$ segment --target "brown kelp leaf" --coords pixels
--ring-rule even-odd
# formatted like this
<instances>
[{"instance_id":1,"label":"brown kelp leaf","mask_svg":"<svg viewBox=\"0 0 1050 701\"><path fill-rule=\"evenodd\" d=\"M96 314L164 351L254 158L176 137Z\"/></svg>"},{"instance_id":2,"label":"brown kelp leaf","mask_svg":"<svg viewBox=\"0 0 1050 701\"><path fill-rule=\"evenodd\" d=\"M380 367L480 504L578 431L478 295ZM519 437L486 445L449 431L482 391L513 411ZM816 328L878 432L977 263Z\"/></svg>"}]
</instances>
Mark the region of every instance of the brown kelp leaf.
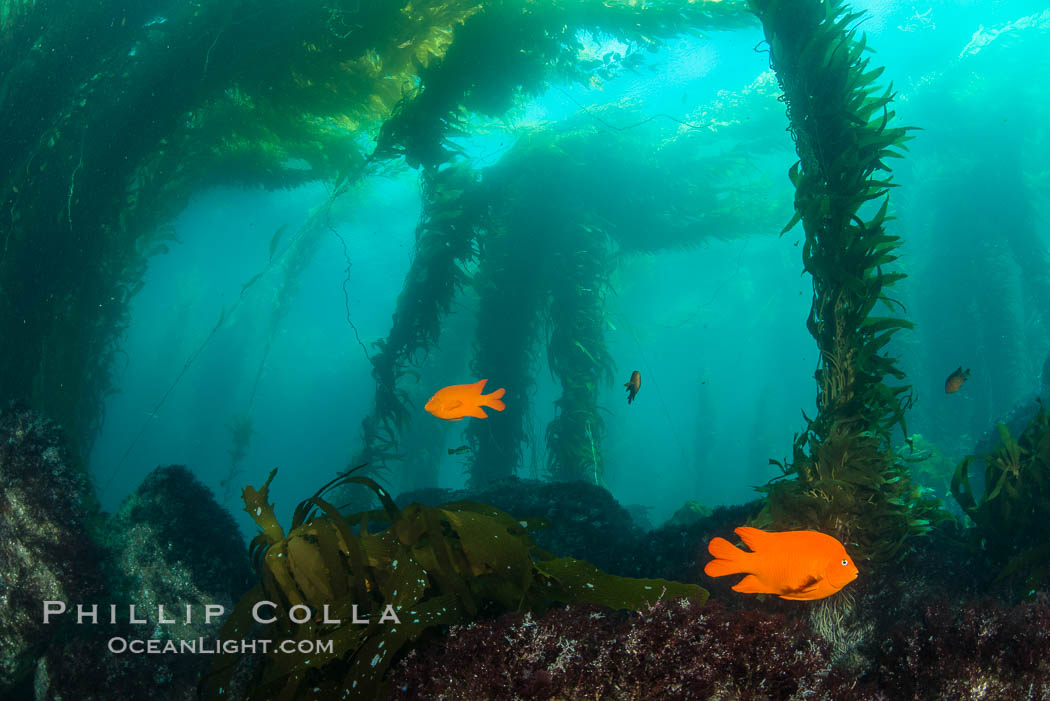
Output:
<instances>
[{"instance_id":1,"label":"brown kelp leaf","mask_svg":"<svg viewBox=\"0 0 1050 701\"><path fill-rule=\"evenodd\" d=\"M344 680L344 688L348 693L347 700L385 698L376 691L387 669L399 650L409 641L417 638L429 627L440 625L452 625L464 621L460 605L454 595L446 594L429 600L409 609L397 612L400 623L389 622L378 625L376 634L369 636L355 654L350 668Z\"/></svg>"},{"instance_id":2,"label":"brown kelp leaf","mask_svg":"<svg viewBox=\"0 0 1050 701\"><path fill-rule=\"evenodd\" d=\"M560 558L536 563L536 569L556 581L556 587L552 594L554 598L567 602L590 603L617 609L641 610L660 600L687 597L701 604L707 601L709 592L697 585L658 579L636 579L612 575L601 571L589 563L571 558Z\"/></svg>"},{"instance_id":3,"label":"brown kelp leaf","mask_svg":"<svg viewBox=\"0 0 1050 701\"><path fill-rule=\"evenodd\" d=\"M443 508L442 512L459 538L461 546L470 564L472 574L476 576L486 574L497 573L526 588L533 566L529 555L531 543L520 536L514 536L508 530L508 524L502 523L497 519L469 511L454 511Z\"/></svg>"},{"instance_id":4,"label":"brown kelp leaf","mask_svg":"<svg viewBox=\"0 0 1050 701\"><path fill-rule=\"evenodd\" d=\"M291 537L287 542L286 549L287 567L309 606L314 609L331 602L334 598L332 585L330 581L331 575L317 546L302 537Z\"/></svg>"},{"instance_id":5,"label":"brown kelp leaf","mask_svg":"<svg viewBox=\"0 0 1050 701\"><path fill-rule=\"evenodd\" d=\"M245 505L245 511L250 515L272 544L284 540L284 531L277 520L272 507L268 501L268 489L277 472L276 467L270 473L266 481L260 489L256 490L249 485L244 488L242 495Z\"/></svg>"}]
</instances>

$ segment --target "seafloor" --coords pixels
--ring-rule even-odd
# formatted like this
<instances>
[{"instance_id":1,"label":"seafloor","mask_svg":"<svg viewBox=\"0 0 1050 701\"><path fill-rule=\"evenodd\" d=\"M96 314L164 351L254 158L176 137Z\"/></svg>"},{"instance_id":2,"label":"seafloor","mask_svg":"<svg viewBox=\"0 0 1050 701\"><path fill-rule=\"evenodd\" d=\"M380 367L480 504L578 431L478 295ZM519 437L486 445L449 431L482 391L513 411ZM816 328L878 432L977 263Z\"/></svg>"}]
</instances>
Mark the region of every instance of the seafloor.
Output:
<instances>
[{"instance_id":1,"label":"seafloor","mask_svg":"<svg viewBox=\"0 0 1050 701\"><path fill-rule=\"evenodd\" d=\"M544 613L493 616L431 632L406 649L388 672L384 693L401 699L1050 699L1050 598L1044 590L1023 599L945 526L920 539L900 561L864 573L840 595L820 602L800 602L741 595L702 574L706 543L754 514L755 504L707 511L692 504L657 529L642 529L605 489L584 483L552 484L514 479L471 493L424 490L401 496L396 502L444 503L465 498L494 505L510 513L547 518L553 526L536 534L539 546L555 554L585 558L610 573L699 583L712 592L704 606L682 600L661 600L642 612L615 611L587 605L552 608ZM5 485L0 524L0 683L5 699L193 699L212 661L205 655L118 655L107 652L106 641L115 636L155 635L175 639L217 635L217 625L148 626L148 635L127 625L42 625L40 610L42 600L131 602L148 611L160 602L232 604L252 580L247 550L231 518L187 469L176 466L157 468L115 514L100 514L83 470L70 462L57 426L14 405L0 413L0 480Z\"/></svg>"}]
</instances>

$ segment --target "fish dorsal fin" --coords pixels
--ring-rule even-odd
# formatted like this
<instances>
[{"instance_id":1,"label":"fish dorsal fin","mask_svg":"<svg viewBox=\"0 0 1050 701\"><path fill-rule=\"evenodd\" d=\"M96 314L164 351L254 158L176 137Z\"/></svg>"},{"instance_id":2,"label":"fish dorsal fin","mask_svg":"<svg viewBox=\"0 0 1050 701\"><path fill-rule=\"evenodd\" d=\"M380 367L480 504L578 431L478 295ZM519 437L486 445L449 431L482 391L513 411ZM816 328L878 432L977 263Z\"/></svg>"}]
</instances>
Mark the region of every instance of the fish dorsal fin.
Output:
<instances>
[{"instance_id":1,"label":"fish dorsal fin","mask_svg":"<svg viewBox=\"0 0 1050 701\"><path fill-rule=\"evenodd\" d=\"M476 391L478 394L482 393L484 387L487 382L487 377L486 379L482 379L477 382L470 385L471 389Z\"/></svg>"},{"instance_id":2,"label":"fish dorsal fin","mask_svg":"<svg viewBox=\"0 0 1050 701\"><path fill-rule=\"evenodd\" d=\"M752 551L758 551L765 544L769 543L774 534L769 533L752 527L741 526L733 530Z\"/></svg>"}]
</instances>

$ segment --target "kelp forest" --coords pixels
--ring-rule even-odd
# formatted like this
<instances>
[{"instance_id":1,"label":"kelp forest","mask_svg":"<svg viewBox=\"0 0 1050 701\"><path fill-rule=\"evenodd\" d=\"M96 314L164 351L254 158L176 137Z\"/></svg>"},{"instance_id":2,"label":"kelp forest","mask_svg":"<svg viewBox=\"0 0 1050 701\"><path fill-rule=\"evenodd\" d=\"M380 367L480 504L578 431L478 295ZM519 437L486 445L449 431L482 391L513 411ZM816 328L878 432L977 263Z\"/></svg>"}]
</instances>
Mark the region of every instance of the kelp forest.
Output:
<instances>
[{"instance_id":1,"label":"kelp forest","mask_svg":"<svg viewBox=\"0 0 1050 701\"><path fill-rule=\"evenodd\" d=\"M667 698L686 687L701 697L965 698L994 652L1045 643L1050 577L1050 238L1046 235L1047 133L1042 91L1012 77L1030 70L1012 56L1050 35L1046 12L979 28L963 50L904 82L902 59L878 53L864 29L880 15L840 0L244 0L177 2L0 0L0 427L11 435L0 452L0 476L14 495L58 458L43 445L63 445L79 486L77 520L101 555L98 591L197 605L220 589L230 611L219 638L292 638L297 655L223 653L188 674L200 698L603 698ZM133 314L155 267L185 245L184 215L207 193L311 194L293 223L253 229L250 275L213 302L220 312L177 348L190 348L102 460L92 458L128 365ZM310 456L309 418L275 425L262 405L293 411L289 393L321 385L306 354L277 382L303 291L327 285L343 336L305 335L301 345L338 345L323 364L345 377L352 362L368 364L317 411L337 417L333 465L281 465L257 445L275 436ZM165 407L221 343L243 348L229 372L247 377L238 393L200 381L197 412L215 411L223 444L213 465L159 467L137 488L142 444L156 445ZM735 531L760 561L765 537L815 534L839 549L818 556L857 570L844 585L823 569L772 587L756 569L730 588L718 570ZM419 214L385 288L361 289L358 275L374 264L361 216L382 216L378 182L407 182ZM192 551L204 567L242 567L227 583L177 587L143 542ZM42 685L44 644L26 634L0 669L0 690ZM485 378L498 400L483 413L436 414L427 398ZM997 689L1050 688L1044 665L1022 655L1002 665ZM691 662L675 673L637 666L673 636ZM882 37L935 31L932 16L918 12L876 25ZM626 485L655 483L677 504L665 514ZM330 605L360 626L291 614ZM721 496L730 482L754 490L751 502L730 507ZM746 650L800 651L752 669ZM753 410L745 420L714 398L713 385ZM760 67L738 83L729 46ZM691 68L722 88L694 91L683 77ZM373 309L385 310L381 336L360 322ZM342 271L340 280L317 279L322 257ZM657 83L675 94L669 102L646 102ZM696 261L718 254L729 261L703 273ZM36 513L12 496L1 514ZM152 314L187 315L174 297ZM251 619L269 601L279 614L269 623ZM915 659L938 659L918 676L909 669ZM302 652L330 640L335 655ZM815 561L813 539L795 561ZM147 537L127 524L151 518ZM489 657L508 644L515 660ZM15 454L40 448L38 464ZM64 674L51 662L52 690ZM192 571L189 555L172 572Z\"/></svg>"}]
</instances>

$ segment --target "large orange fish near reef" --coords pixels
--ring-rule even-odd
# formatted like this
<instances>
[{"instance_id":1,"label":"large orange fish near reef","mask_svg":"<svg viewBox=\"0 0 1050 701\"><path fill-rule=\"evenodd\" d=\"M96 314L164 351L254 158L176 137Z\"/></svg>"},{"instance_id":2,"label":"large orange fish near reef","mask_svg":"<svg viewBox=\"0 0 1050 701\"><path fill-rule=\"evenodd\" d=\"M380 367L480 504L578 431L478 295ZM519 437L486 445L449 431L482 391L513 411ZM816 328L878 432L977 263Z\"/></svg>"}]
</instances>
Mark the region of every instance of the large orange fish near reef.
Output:
<instances>
[{"instance_id":1,"label":"large orange fish near reef","mask_svg":"<svg viewBox=\"0 0 1050 701\"><path fill-rule=\"evenodd\" d=\"M708 550L716 558L706 564L704 572L709 576L716 577L742 573L748 575L731 588L738 592L774 594L786 600L815 600L833 595L858 576L858 571L843 545L834 537L814 531L767 532L749 527L739 527L734 531L753 552L741 550L723 538L717 537L710 541Z\"/></svg>"},{"instance_id":2,"label":"large orange fish near reef","mask_svg":"<svg viewBox=\"0 0 1050 701\"><path fill-rule=\"evenodd\" d=\"M457 421L465 417L488 418L482 407L488 407L500 411L504 411L506 404L499 399L505 395L505 389L501 388L487 395L481 393L488 379L483 379L473 384L453 385L441 389L425 404L425 410L438 418Z\"/></svg>"}]
</instances>

